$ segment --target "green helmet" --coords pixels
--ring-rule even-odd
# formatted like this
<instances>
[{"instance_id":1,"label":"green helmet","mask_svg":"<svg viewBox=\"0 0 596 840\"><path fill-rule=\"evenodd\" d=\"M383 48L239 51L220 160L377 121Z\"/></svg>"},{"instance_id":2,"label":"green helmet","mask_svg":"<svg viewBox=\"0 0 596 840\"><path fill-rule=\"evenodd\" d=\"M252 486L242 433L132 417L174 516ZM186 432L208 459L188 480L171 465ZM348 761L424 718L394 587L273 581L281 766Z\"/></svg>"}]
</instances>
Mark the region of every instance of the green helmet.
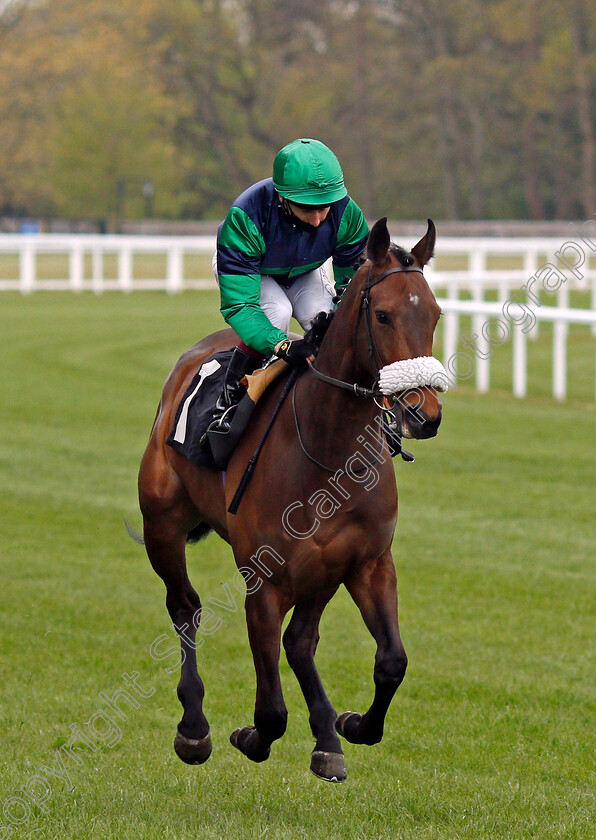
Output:
<instances>
[{"instance_id":1,"label":"green helmet","mask_svg":"<svg viewBox=\"0 0 596 840\"><path fill-rule=\"evenodd\" d=\"M283 147L276 157L273 166L273 184L279 195L299 204L312 205L325 205L338 201L347 195L342 170L338 160L334 153L322 142L312 139L298 139Z\"/></svg>"}]
</instances>

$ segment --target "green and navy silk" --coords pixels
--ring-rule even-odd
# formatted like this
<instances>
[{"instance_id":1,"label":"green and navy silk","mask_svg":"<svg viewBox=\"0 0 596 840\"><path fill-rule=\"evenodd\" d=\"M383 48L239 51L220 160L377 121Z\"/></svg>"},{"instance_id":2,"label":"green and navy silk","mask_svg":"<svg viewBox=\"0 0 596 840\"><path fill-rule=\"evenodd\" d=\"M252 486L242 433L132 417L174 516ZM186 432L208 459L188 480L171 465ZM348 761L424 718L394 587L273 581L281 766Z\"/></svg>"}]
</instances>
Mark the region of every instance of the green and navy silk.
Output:
<instances>
[{"instance_id":1,"label":"green and navy silk","mask_svg":"<svg viewBox=\"0 0 596 840\"><path fill-rule=\"evenodd\" d=\"M368 226L361 210L348 195L331 205L328 216L318 228L309 229L293 222L282 210L272 179L268 178L251 186L235 201L218 231L217 260L221 299L221 311L225 320L248 346L269 356L278 342L287 335L273 326L259 305L261 276L268 275L284 286L289 286L299 277L319 267L332 256L336 288L346 286L354 271L354 265L364 249L368 233Z\"/></svg>"}]
</instances>

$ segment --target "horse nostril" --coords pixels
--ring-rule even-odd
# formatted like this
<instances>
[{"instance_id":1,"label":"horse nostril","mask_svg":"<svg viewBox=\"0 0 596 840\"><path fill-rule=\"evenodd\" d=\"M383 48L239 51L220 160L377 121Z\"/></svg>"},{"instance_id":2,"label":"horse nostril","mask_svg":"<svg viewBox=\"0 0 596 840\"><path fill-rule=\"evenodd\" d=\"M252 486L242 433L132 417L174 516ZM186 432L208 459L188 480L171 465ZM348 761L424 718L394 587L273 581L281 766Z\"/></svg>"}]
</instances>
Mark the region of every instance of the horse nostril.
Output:
<instances>
[{"instance_id":1,"label":"horse nostril","mask_svg":"<svg viewBox=\"0 0 596 840\"><path fill-rule=\"evenodd\" d=\"M437 434L441 421L441 408L439 405L436 417L432 418L419 406L409 406L404 413L404 418L406 426L411 436L420 439L433 437Z\"/></svg>"},{"instance_id":2,"label":"horse nostril","mask_svg":"<svg viewBox=\"0 0 596 840\"><path fill-rule=\"evenodd\" d=\"M407 419L410 424L422 425L429 422L428 415L419 407L414 407L408 406L406 410Z\"/></svg>"},{"instance_id":3,"label":"horse nostril","mask_svg":"<svg viewBox=\"0 0 596 840\"><path fill-rule=\"evenodd\" d=\"M439 404L435 417L431 417L421 406L408 406L406 412L408 419L420 424L438 424L441 420L442 412L442 408Z\"/></svg>"}]
</instances>

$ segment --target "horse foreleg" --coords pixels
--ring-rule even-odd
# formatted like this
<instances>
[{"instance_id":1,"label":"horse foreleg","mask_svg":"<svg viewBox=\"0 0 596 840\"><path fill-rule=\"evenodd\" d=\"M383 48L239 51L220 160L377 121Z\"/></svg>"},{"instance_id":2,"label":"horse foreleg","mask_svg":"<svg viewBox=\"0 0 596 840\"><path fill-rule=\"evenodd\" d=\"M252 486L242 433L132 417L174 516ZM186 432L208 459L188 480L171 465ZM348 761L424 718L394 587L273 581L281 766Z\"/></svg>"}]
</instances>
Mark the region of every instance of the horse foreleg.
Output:
<instances>
[{"instance_id":1,"label":"horse foreleg","mask_svg":"<svg viewBox=\"0 0 596 840\"><path fill-rule=\"evenodd\" d=\"M338 588L334 587L296 606L289 624L283 636L283 642L288 661L297 678L305 698L309 711L309 721L316 743L312 755L310 768L313 773L324 780L340 782L345 780L347 776L341 743L335 730L336 712L326 694L314 662L314 658L319 638L319 623L323 610Z\"/></svg>"},{"instance_id":2,"label":"horse foreleg","mask_svg":"<svg viewBox=\"0 0 596 840\"><path fill-rule=\"evenodd\" d=\"M175 750L180 759L189 764L201 764L209 758L212 748L208 722L203 712L204 685L198 673L196 657L196 634L201 614L201 602L187 575L185 553L186 533L173 533L170 523L145 520L144 533L145 546L152 566L164 581L167 590L166 605L181 642L181 674L176 693L185 711L178 726L174 744Z\"/></svg>"},{"instance_id":3,"label":"horse foreleg","mask_svg":"<svg viewBox=\"0 0 596 840\"><path fill-rule=\"evenodd\" d=\"M405 676L407 664L407 657L400 637L397 610L397 590L395 569L391 553L388 549L377 561L362 568L345 583L353 599L359 608L366 624L377 644L374 671L375 695L369 710L363 715L346 711L336 722L336 730L350 742L373 745L382 739L386 713L396 691Z\"/></svg>"},{"instance_id":4,"label":"horse foreleg","mask_svg":"<svg viewBox=\"0 0 596 840\"><path fill-rule=\"evenodd\" d=\"M257 684L254 725L235 730L230 737L230 742L250 759L256 762L264 761L269 757L271 744L285 733L287 722L287 711L283 697L279 672L279 665L281 626L285 611L281 609L279 591L274 587L264 584L258 592L248 596L246 600L246 617L248 633L256 672Z\"/></svg>"}]
</instances>

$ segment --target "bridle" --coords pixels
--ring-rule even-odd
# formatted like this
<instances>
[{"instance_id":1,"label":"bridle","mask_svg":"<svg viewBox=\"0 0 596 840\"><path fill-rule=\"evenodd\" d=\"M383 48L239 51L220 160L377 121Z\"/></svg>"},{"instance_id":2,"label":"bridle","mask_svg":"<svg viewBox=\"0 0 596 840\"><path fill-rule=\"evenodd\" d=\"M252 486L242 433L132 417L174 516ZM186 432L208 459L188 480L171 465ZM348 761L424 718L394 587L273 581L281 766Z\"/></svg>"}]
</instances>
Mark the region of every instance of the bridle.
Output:
<instances>
[{"instance_id":1,"label":"bridle","mask_svg":"<svg viewBox=\"0 0 596 840\"><path fill-rule=\"evenodd\" d=\"M373 332L370 299L370 290L389 276L398 273L410 273L417 272L424 276L421 269L408 266L394 267L385 271L371 281L372 269L372 264L369 268L366 282L360 294L361 300L354 332L354 351L355 351L361 319L363 315L366 328L368 352L376 369L376 377L372 388L334 378L322 373L315 368L313 363L309 363L309 368L316 377L329 384L351 392L361 398L373 398L376 404L385 414L389 418L401 426L402 409L394 396L391 405L381 389L379 384L381 368L386 365L375 343ZM327 472L333 473L335 471L316 459L306 448L302 439L296 409L295 398L296 394L294 385L292 392L292 406L295 425L298 441L303 452L310 461ZM401 447L401 434L395 434L396 442L398 441L398 451L405 461L414 461L414 456Z\"/></svg>"},{"instance_id":2,"label":"bridle","mask_svg":"<svg viewBox=\"0 0 596 840\"><path fill-rule=\"evenodd\" d=\"M318 378L327 383L351 392L359 397L376 399L384 396L379 386L379 377L381 369L385 364L375 342L373 333L370 300L370 290L389 276L398 273L419 273L424 276L420 268L405 266L394 267L385 271L373 280L371 278L373 265L368 268L367 280L360 294L361 300L354 332L354 347L356 343L361 319L364 314L364 320L366 327L368 352L376 369L376 378L372 388L365 387L355 383L349 383L339 379L331 377L317 370L312 362L309 366L309 370Z\"/></svg>"}]
</instances>

